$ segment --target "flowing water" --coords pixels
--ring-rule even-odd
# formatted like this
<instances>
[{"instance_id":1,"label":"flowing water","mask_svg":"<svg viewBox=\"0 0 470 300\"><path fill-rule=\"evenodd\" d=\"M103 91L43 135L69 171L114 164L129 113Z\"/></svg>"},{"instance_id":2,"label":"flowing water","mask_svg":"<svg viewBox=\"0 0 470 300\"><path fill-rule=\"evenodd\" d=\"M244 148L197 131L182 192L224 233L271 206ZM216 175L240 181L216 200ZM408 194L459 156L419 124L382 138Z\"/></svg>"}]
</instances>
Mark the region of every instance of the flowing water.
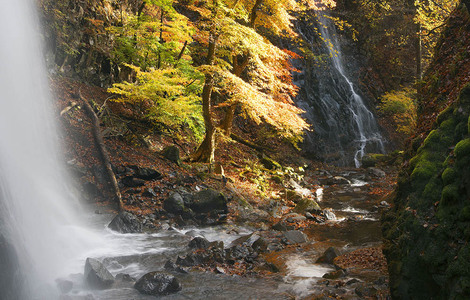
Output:
<instances>
[{"instance_id":1,"label":"flowing water","mask_svg":"<svg viewBox=\"0 0 470 300\"><path fill-rule=\"evenodd\" d=\"M114 275L125 273L137 278L149 271L163 270L164 262L188 251L186 245L193 235L201 235L210 240L223 240L226 244L251 230L237 228L237 234L233 234L231 229L222 227L205 229L162 231L151 234L116 234L105 227L113 216L109 214L93 214L82 209L77 198L70 191L66 175L60 162L64 161L59 147L52 104L44 69L37 19L34 12L32 0L17 0L4 3L0 12L0 28L9 29L0 31L0 66L0 212L1 216L0 233L15 249L16 255L0 257L1 261L18 260L19 268L8 275L3 268L0 279L16 278L19 282L7 287L4 281L0 281L0 297L5 300L14 299L151 299L151 297L141 295L129 285L116 286L105 291L92 291L84 284L83 273L85 258L92 257L100 259ZM179 276L184 290L166 299L240 299L248 295L254 299L287 299L286 291L296 294L307 292L321 275L328 271L329 267L313 265L303 257L294 256L286 258L290 271L281 283L277 281L234 277L221 274L197 272ZM355 214L368 216L366 208L355 204L356 199L332 208L338 216ZM61 296L55 282L59 278L73 283L72 290ZM317 197L321 198L322 190L317 190ZM372 215L371 222L377 222ZM343 247L350 242L342 242ZM0 255L5 253L2 247ZM13 293L5 292L14 289ZM323 239L320 232L318 238ZM365 139L369 138L365 132Z\"/></svg>"},{"instance_id":2,"label":"flowing water","mask_svg":"<svg viewBox=\"0 0 470 300\"><path fill-rule=\"evenodd\" d=\"M325 11L317 11L317 15L308 20L298 22L297 28L305 41L311 45L312 52L317 54L310 65L299 67L305 70L296 82L302 88L297 99L297 104L306 111L305 116L313 126L313 131L307 133L305 147L307 151L327 161L340 165L349 165L353 162L356 167L360 166L361 158L368 152L384 152L384 140L381 135L374 115L358 91L347 71L340 47L340 41L336 32L334 23L328 16Z\"/></svg>"}]
</instances>

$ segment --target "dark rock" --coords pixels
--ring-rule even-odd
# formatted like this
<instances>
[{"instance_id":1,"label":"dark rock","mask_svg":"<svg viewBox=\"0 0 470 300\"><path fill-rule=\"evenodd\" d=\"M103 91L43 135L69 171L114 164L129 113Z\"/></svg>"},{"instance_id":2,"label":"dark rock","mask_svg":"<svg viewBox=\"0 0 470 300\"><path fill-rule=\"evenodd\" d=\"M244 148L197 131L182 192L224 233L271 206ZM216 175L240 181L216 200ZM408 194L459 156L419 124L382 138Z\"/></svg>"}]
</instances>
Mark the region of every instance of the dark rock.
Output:
<instances>
[{"instance_id":1,"label":"dark rock","mask_svg":"<svg viewBox=\"0 0 470 300\"><path fill-rule=\"evenodd\" d=\"M183 274L187 274L188 272L187 270L181 267L169 260L168 259L164 266L165 269L169 271L175 272Z\"/></svg>"},{"instance_id":2,"label":"dark rock","mask_svg":"<svg viewBox=\"0 0 470 300\"><path fill-rule=\"evenodd\" d=\"M154 191L155 190L151 188L147 188L142 194L142 196L147 197L156 197L157 195L158 194Z\"/></svg>"},{"instance_id":3,"label":"dark rock","mask_svg":"<svg viewBox=\"0 0 470 300\"><path fill-rule=\"evenodd\" d=\"M346 274L344 270L340 269L340 270L333 271L325 274L321 277L323 278L328 279L337 279L341 277L344 277Z\"/></svg>"},{"instance_id":4,"label":"dark rock","mask_svg":"<svg viewBox=\"0 0 470 300\"><path fill-rule=\"evenodd\" d=\"M318 258L316 262L317 263L333 264L333 262L336 257L341 255L341 254L337 249L333 247L329 247L323 254L323 255Z\"/></svg>"},{"instance_id":5,"label":"dark rock","mask_svg":"<svg viewBox=\"0 0 470 300\"><path fill-rule=\"evenodd\" d=\"M264 238L260 237L252 244L252 248L256 251L259 252L263 252L267 250L268 244L266 240Z\"/></svg>"},{"instance_id":6,"label":"dark rock","mask_svg":"<svg viewBox=\"0 0 470 300\"><path fill-rule=\"evenodd\" d=\"M161 173L155 170L150 168L141 167L135 166L137 167L134 167L135 172L134 173L134 177L145 180L155 180L162 179L162 177L163 177Z\"/></svg>"},{"instance_id":7,"label":"dark rock","mask_svg":"<svg viewBox=\"0 0 470 300\"><path fill-rule=\"evenodd\" d=\"M121 212L109 223L108 227L113 230L122 233L141 233L142 231L142 225L141 223L136 216L128 212Z\"/></svg>"},{"instance_id":8,"label":"dark rock","mask_svg":"<svg viewBox=\"0 0 470 300\"><path fill-rule=\"evenodd\" d=\"M292 230L295 228L293 225L288 225L284 223L286 222L280 221L272 226L272 229L279 231L283 231Z\"/></svg>"},{"instance_id":9,"label":"dark rock","mask_svg":"<svg viewBox=\"0 0 470 300\"><path fill-rule=\"evenodd\" d=\"M178 292L182 289L181 285L178 280L174 276L167 274L156 272L150 272L138 279L134 286L134 288L143 294L158 296L166 295Z\"/></svg>"},{"instance_id":10,"label":"dark rock","mask_svg":"<svg viewBox=\"0 0 470 300\"><path fill-rule=\"evenodd\" d=\"M100 261L92 258L87 258L85 265L84 275L85 281L91 288L100 289L104 289L110 287L114 282L114 278L113 276Z\"/></svg>"},{"instance_id":11,"label":"dark rock","mask_svg":"<svg viewBox=\"0 0 470 300\"><path fill-rule=\"evenodd\" d=\"M284 237L286 240L288 244L294 244L303 243L307 242L307 236L301 231L295 230L292 230L284 232Z\"/></svg>"},{"instance_id":12,"label":"dark rock","mask_svg":"<svg viewBox=\"0 0 470 300\"><path fill-rule=\"evenodd\" d=\"M166 147L162 152L163 157L172 162L176 163L178 165L182 164L181 163L180 152L178 147L174 145L173 145Z\"/></svg>"},{"instance_id":13,"label":"dark rock","mask_svg":"<svg viewBox=\"0 0 470 300\"><path fill-rule=\"evenodd\" d=\"M208 249L211 244L208 240L202 237L196 237L190 241L188 245L190 249Z\"/></svg>"},{"instance_id":14,"label":"dark rock","mask_svg":"<svg viewBox=\"0 0 470 300\"><path fill-rule=\"evenodd\" d=\"M368 174L372 176L382 178L386 176L386 173L383 171L377 168L376 168L371 167L367 169Z\"/></svg>"},{"instance_id":15,"label":"dark rock","mask_svg":"<svg viewBox=\"0 0 470 300\"><path fill-rule=\"evenodd\" d=\"M341 176L331 176L331 177L320 179L320 184L323 185L339 185L350 184L351 182L347 179Z\"/></svg>"},{"instance_id":16,"label":"dark rock","mask_svg":"<svg viewBox=\"0 0 470 300\"><path fill-rule=\"evenodd\" d=\"M222 211L226 213L228 212L227 201L226 197L221 193L212 189L208 189L198 192L194 196L193 201L190 206L193 211L197 213L207 213L216 210Z\"/></svg>"},{"instance_id":17,"label":"dark rock","mask_svg":"<svg viewBox=\"0 0 470 300\"><path fill-rule=\"evenodd\" d=\"M58 288L60 292L64 294L69 292L72 290L73 286L73 282L69 280L61 279L57 279L56 282Z\"/></svg>"},{"instance_id":18,"label":"dark rock","mask_svg":"<svg viewBox=\"0 0 470 300\"><path fill-rule=\"evenodd\" d=\"M190 253L183 258L183 257L178 256L176 260L176 265L187 267L191 267L200 264L200 260L199 257L195 256L194 254Z\"/></svg>"},{"instance_id":19,"label":"dark rock","mask_svg":"<svg viewBox=\"0 0 470 300\"><path fill-rule=\"evenodd\" d=\"M360 297L375 298L377 295L378 291L375 287L371 286L361 285L355 288L355 293Z\"/></svg>"},{"instance_id":20,"label":"dark rock","mask_svg":"<svg viewBox=\"0 0 470 300\"><path fill-rule=\"evenodd\" d=\"M179 193L171 193L167 199L163 202L163 208L168 212L174 214L182 214L185 208L184 201L182 197Z\"/></svg>"},{"instance_id":21,"label":"dark rock","mask_svg":"<svg viewBox=\"0 0 470 300\"><path fill-rule=\"evenodd\" d=\"M120 180L120 182L125 186L128 187L135 187L144 186L145 184L145 180L133 177L134 176L127 176Z\"/></svg>"}]
</instances>

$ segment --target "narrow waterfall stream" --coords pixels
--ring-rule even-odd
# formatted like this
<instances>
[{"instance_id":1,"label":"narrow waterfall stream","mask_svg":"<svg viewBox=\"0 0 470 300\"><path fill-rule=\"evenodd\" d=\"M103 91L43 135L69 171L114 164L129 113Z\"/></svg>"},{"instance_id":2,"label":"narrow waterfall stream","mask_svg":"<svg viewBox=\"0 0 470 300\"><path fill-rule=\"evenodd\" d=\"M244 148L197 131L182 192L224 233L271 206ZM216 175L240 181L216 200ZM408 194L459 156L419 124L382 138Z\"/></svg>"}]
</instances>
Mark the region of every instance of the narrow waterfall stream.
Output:
<instances>
[{"instance_id":1,"label":"narrow waterfall stream","mask_svg":"<svg viewBox=\"0 0 470 300\"><path fill-rule=\"evenodd\" d=\"M334 23L325 11L318 10L312 20L305 20L296 25L304 40L310 44L313 53L320 53L311 65L301 67L304 71L298 84L302 88L296 103L306 111L305 117L313 124L314 131L307 134L305 147L307 151L323 157L325 161L341 165L349 165L353 163L356 167L360 167L360 161L366 152L384 152L384 140L381 134L373 113L367 106L363 98L358 91L347 71L340 47L340 41L336 32ZM332 157L332 153L336 155Z\"/></svg>"},{"instance_id":2,"label":"narrow waterfall stream","mask_svg":"<svg viewBox=\"0 0 470 300\"><path fill-rule=\"evenodd\" d=\"M1 31L0 64L0 213L0 262L4 263L0 279L0 298L5 300L22 299L54 300L119 299L154 299L154 297L143 295L133 288L133 281L117 280L109 289L99 290L89 288L83 275L85 260L89 257L98 259L116 277L136 279L150 271L164 271L165 262L190 252L188 242L195 236L202 236L211 241L223 241L226 246L239 237L258 231L266 231L280 241L283 234L273 229L245 228L234 224L207 228L166 228L149 233L127 234L116 233L105 227L115 215L107 212L96 214L81 207L79 197L73 193L64 168L65 160L61 153L51 94L49 90L43 59L34 0L17 0L5 3L0 11L0 27L6 29ZM332 266L324 266L313 263L328 246L337 246L346 250L380 244L380 236L377 232L379 213L377 209L369 211L375 200L354 184L346 184L336 190L327 190L324 202L337 217L313 228L312 239L303 244L309 250L302 253L288 253L283 259L288 271L269 278L254 278L200 271L191 271L187 274L176 274L183 287L181 292L163 297L165 299L289 299L311 295L318 290L317 284L323 275L332 270ZM352 98L346 110L355 116L351 122L359 131L354 137L354 160L359 161L369 143L382 144L374 120L343 70L340 58L332 58L343 81L343 88ZM344 293L354 294L354 282ZM323 189L317 189L316 197L320 202ZM352 180L361 174L342 174ZM327 236L336 235L330 242ZM322 285L320 289L331 289ZM342 125L336 124L338 131Z\"/></svg>"}]
</instances>

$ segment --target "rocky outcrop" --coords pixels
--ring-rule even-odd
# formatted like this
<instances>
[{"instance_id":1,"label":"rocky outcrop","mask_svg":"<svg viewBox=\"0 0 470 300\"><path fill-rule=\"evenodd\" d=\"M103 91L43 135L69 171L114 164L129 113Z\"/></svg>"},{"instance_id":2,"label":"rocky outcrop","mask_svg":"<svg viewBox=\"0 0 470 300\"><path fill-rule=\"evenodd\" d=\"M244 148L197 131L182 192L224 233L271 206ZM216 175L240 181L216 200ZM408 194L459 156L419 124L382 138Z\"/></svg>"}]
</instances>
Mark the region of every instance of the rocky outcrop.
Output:
<instances>
[{"instance_id":1,"label":"rocky outcrop","mask_svg":"<svg viewBox=\"0 0 470 300\"><path fill-rule=\"evenodd\" d=\"M112 220L108 226L111 229L118 232L123 233L141 233L143 229L142 227L142 223L140 222L136 216L131 213L127 212L121 212Z\"/></svg>"},{"instance_id":2,"label":"rocky outcrop","mask_svg":"<svg viewBox=\"0 0 470 300\"><path fill-rule=\"evenodd\" d=\"M392 207L383 217L383 233L386 241L384 251L388 261L391 293L395 299L470 299L470 246L467 241L470 237L470 154L470 130L469 126L470 104L470 85L466 85L457 96L452 96L459 78L469 79L470 59L454 55L470 47L470 15L466 7L461 5L450 19L445 30L443 39L439 42L436 57L444 56L442 60L447 62L457 58L458 66L453 73L441 72L435 81L433 70L447 71L448 66L437 60L431 66L423 93L427 98L423 98L426 102L420 118L424 128L429 124L428 120L436 119L424 141L418 136L408 153L408 160L400 176ZM440 93L445 93L446 102L451 104L435 118L430 108L434 104L434 112L443 105L436 102L443 98L436 97ZM460 43L457 47L454 42L457 37Z\"/></svg>"},{"instance_id":3,"label":"rocky outcrop","mask_svg":"<svg viewBox=\"0 0 470 300\"><path fill-rule=\"evenodd\" d=\"M177 278L171 275L157 272L150 272L138 279L134 286L134 288L143 294L158 296L168 295L180 291L182 288Z\"/></svg>"},{"instance_id":4,"label":"rocky outcrop","mask_svg":"<svg viewBox=\"0 0 470 300\"><path fill-rule=\"evenodd\" d=\"M102 289L109 288L114 282L114 278L113 276L100 261L92 258L87 258L85 266L84 276L85 280L89 287L97 289Z\"/></svg>"}]
</instances>

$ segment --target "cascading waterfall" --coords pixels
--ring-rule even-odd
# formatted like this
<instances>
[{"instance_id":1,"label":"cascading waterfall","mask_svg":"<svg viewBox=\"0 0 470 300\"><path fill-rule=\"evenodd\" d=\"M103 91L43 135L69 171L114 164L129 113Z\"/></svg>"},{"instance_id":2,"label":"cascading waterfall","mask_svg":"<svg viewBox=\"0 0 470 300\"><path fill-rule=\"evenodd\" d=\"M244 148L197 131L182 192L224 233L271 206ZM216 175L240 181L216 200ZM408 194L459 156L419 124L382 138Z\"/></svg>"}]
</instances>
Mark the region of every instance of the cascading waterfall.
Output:
<instances>
[{"instance_id":1,"label":"cascading waterfall","mask_svg":"<svg viewBox=\"0 0 470 300\"><path fill-rule=\"evenodd\" d=\"M306 68L303 75L303 80L299 82L301 91L297 100L298 105L306 111L306 118L313 124L314 132L307 134L306 147L308 151L324 157L328 160L327 156L336 153L341 157L332 159L338 164L346 165L353 161L356 167L360 167L360 162L367 150L374 152L384 152L384 142L373 114L367 107L363 99L356 90L352 81L347 75L333 21L325 15L325 11L317 11L315 30L305 24L299 23L297 27L302 36L312 47L313 52L319 51L324 54L316 58L314 65ZM318 44L322 45L319 49L315 48Z\"/></svg>"},{"instance_id":2,"label":"cascading waterfall","mask_svg":"<svg viewBox=\"0 0 470 300\"><path fill-rule=\"evenodd\" d=\"M0 13L0 39L3 43L0 47L0 209L1 218L0 232L14 247L18 259L23 281L23 291L17 291L16 299L55 299L43 289L58 277L69 273L79 263L83 269L83 256L79 262L75 260L84 254L96 240L93 234L82 228L76 214L78 203L67 188L66 176L60 162L62 161L57 140L57 132L55 124L41 48L35 2L28 0L3 1ZM2 290L10 287L0 286Z\"/></svg>"}]
</instances>

